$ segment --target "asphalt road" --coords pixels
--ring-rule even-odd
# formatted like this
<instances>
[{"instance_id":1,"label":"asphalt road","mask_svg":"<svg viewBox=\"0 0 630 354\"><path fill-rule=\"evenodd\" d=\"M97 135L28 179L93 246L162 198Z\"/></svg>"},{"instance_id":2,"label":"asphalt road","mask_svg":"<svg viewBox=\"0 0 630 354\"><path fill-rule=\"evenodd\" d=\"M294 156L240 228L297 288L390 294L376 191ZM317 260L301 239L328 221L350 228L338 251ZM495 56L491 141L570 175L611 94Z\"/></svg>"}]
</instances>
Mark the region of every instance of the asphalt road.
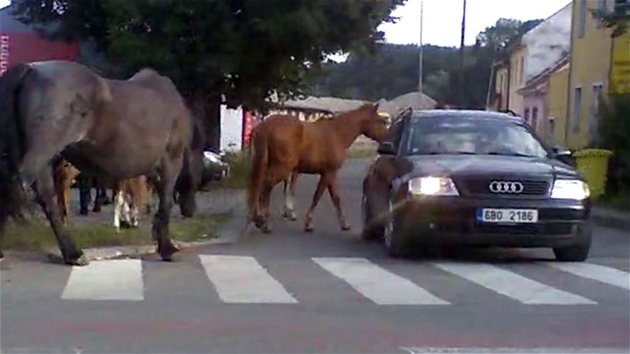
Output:
<instances>
[{"instance_id":1,"label":"asphalt road","mask_svg":"<svg viewBox=\"0 0 630 354\"><path fill-rule=\"evenodd\" d=\"M410 260L388 260L379 244L365 244L358 239L360 188L365 163L359 160L347 162L340 177L342 203L353 229L342 233L337 226L329 197L326 193L315 216L315 233L302 233L301 223L280 220L280 186L274 200L274 233L267 235L255 233L234 243L184 252L176 263L162 263L152 255L136 259L105 260L77 270L36 260L4 260L1 275L1 353L273 353L340 352L381 353L429 352L438 348L466 348L459 353L487 351L520 352L607 352L628 353L630 330L630 238L622 232L598 227L590 259L586 263L558 266L550 250L506 250L464 251L454 257ZM301 176L296 206L301 218L315 188L316 177Z\"/></svg>"}]
</instances>

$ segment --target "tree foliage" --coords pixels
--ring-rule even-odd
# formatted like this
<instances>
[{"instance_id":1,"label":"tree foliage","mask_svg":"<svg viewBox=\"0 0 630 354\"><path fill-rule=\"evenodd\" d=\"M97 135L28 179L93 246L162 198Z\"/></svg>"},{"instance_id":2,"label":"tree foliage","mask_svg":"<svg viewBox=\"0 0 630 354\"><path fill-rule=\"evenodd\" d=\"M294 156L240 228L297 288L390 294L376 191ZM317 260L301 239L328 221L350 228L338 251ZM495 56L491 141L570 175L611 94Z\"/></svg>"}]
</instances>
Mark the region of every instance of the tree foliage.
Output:
<instances>
[{"instance_id":1,"label":"tree foliage","mask_svg":"<svg viewBox=\"0 0 630 354\"><path fill-rule=\"evenodd\" d=\"M310 90L313 95L321 95L374 100L384 98L389 100L403 94L418 90L419 50L418 45L381 44L373 56L350 55L345 62L327 64L324 68L324 74L315 81ZM511 19L500 19L493 25L478 34L476 44L465 48L464 77L466 83L464 107L485 108L492 64L505 56L511 44L516 42L526 32L538 24L543 20L532 20L523 22ZM457 48L423 45L423 85L425 93L440 102L458 105L458 78L460 73Z\"/></svg>"},{"instance_id":2,"label":"tree foliage","mask_svg":"<svg viewBox=\"0 0 630 354\"><path fill-rule=\"evenodd\" d=\"M363 1L309 0L136 0L132 1L104 0L13 0L14 14L24 22L36 25L53 37L68 40L89 40L94 42L116 66L123 68L127 75L145 66L153 67L173 78L180 88L186 93L222 94L249 105L258 107L273 91L282 95L298 92L310 72L318 68L329 54L349 51L355 48L369 46L384 36L376 28L383 22L392 22L391 11L407 0L367 0Z\"/></svg>"},{"instance_id":3,"label":"tree foliage","mask_svg":"<svg viewBox=\"0 0 630 354\"><path fill-rule=\"evenodd\" d=\"M609 182L607 187L612 194L630 191L630 140L629 136L630 128L630 93L622 93L610 92L609 95L599 97L599 101L598 114L600 118L598 130L599 137L597 147L608 149L614 152L610 160Z\"/></svg>"},{"instance_id":4,"label":"tree foliage","mask_svg":"<svg viewBox=\"0 0 630 354\"><path fill-rule=\"evenodd\" d=\"M151 67L172 78L180 90L197 106L202 106L200 115L207 116L209 110L217 110L217 104L207 105L223 95L231 102L255 109L265 108L268 97L275 94L281 99L301 94L310 77L318 72L328 55L373 48L375 42L383 39L384 34L376 29L382 22L394 22L391 12L407 0L372 0L350 1L328 0L45 0L13 0L14 15L23 22L34 25L43 33L53 38L94 43L116 70L108 75L126 77L143 67ZM216 117L211 122L217 142L218 122Z\"/></svg>"},{"instance_id":5,"label":"tree foliage","mask_svg":"<svg viewBox=\"0 0 630 354\"><path fill-rule=\"evenodd\" d=\"M614 9L611 11L607 9L596 9L590 10L591 15L594 19L600 21L607 28L612 28L611 37L615 38L627 33L630 28L630 1L624 0L615 0Z\"/></svg>"}]
</instances>

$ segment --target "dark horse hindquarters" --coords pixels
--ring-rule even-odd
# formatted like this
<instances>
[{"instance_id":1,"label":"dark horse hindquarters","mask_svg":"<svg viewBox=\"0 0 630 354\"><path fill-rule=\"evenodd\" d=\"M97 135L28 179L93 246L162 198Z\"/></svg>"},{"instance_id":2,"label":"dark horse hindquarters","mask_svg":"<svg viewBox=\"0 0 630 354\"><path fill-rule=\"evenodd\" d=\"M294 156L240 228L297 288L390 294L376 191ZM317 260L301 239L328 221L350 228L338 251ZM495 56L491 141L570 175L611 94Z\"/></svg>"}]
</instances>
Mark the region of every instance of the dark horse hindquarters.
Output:
<instances>
[{"instance_id":1,"label":"dark horse hindquarters","mask_svg":"<svg viewBox=\"0 0 630 354\"><path fill-rule=\"evenodd\" d=\"M46 61L35 65L23 64L13 66L0 79L0 98L2 105L0 112L0 194L0 238L9 217L19 216L25 202L22 191L32 186L35 190L37 202L45 213L55 234L65 263L80 265L88 264L82 252L75 244L61 220L59 208L55 199L50 161L59 153L81 170L102 173L115 179L124 179L142 175L151 176L161 201L153 223L153 236L157 243L157 250L163 260L169 260L177 250L168 236L168 228L175 184L180 174L186 179L187 174L181 172L184 165L191 169L192 163L184 164L184 158L192 158L189 148L193 141L193 126L189 112L175 86L170 80L149 69L143 69L127 80L106 80L81 64L65 61ZM180 192L186 194L194 183L180 185ZM188 175L194 177L194 171L187 171Z\"/></svg>"},{"instance_id":2,"label":"dark horse hindquarters","mask_svg":"<svg viewBox=\"0 0 630 354\"><path fill-rule=\"evenodd\" d=\"M24 198L22 198L18 179L20 166L24 157L24 150L21 142L22 130L18 120L12 119L17 103L17 93L13 92L19 90L19 83L30 73L30 67L20 63L0 77L0 183L0 257L3 257L1 244L7 221L10 217L21 218L24 205Z\"/></svg>"}]
</instances>

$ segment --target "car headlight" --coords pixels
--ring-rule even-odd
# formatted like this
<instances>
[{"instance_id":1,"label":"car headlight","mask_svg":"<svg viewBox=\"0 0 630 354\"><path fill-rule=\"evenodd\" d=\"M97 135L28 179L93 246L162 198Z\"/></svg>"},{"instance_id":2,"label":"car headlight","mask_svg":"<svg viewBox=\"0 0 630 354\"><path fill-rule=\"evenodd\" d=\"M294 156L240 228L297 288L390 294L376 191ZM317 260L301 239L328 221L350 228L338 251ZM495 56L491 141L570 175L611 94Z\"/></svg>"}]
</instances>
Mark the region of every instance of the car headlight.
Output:
<instances>
[{"instance_id":1,"label":"car headlight","mask_svg":"<svg viewBox=\"0 0 630 354\"><path fill-rule=\"evenodd\" d=\"M414 178L409 181L409 190L413 195L442 196L455 196L459 195L458 191L451 178L445 177L421 177L419 178Z\"/></svg>"},{"instance_id":2,"label":"car headlight","mask_svg":"<svg viewBox=\"0 0 630 354\"><path fill-rule=\"evenodd\" d=\"M551 198L556 199L569 199L582 200L588 198L590 195L590 190L587 183L580 180L567 180L559 179L554 182L551 194Z\"/></svg>"}]
</instances>

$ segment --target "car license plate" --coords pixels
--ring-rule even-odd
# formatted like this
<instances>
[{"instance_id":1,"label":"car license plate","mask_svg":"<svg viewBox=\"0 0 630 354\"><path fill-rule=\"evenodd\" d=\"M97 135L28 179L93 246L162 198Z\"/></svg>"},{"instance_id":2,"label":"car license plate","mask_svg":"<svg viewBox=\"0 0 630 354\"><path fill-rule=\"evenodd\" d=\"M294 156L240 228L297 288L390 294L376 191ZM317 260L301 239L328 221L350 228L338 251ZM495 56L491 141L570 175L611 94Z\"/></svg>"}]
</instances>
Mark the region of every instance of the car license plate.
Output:
<instances>
[{"instance_id":1,"label":"car license plate","mask_svg":"<svg viewBox=\"0 0 630 354\"><path fill-rule=\"evenodd\" d=\"M534 209L501 209L483 208L479 208L477 212L477 220L489 223L534 223L538 222L538 210Z\"/></svg>"}]
</instances>

